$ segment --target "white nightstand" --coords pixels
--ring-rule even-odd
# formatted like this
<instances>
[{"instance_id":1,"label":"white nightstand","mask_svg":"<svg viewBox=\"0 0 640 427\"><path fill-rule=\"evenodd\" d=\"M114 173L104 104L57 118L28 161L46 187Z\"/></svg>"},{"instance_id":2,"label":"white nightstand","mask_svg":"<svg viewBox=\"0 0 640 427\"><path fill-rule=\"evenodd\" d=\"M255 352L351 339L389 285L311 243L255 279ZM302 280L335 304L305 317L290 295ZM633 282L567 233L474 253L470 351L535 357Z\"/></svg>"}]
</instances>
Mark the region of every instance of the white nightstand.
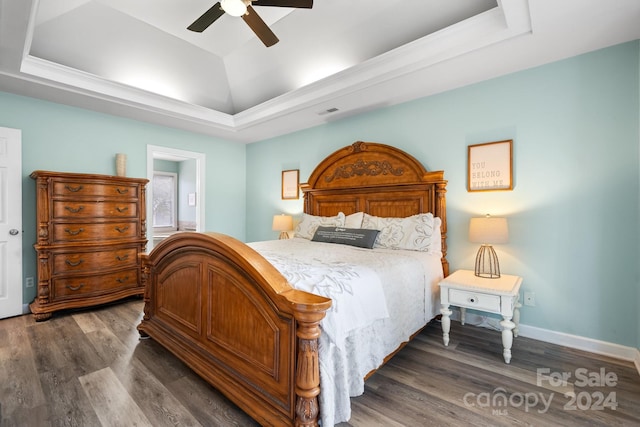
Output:
<instances>
[{"instance_id":1,"label":"white nightstand","mask_svg":"<svg viewBox=\"0 0 640 427\"><path fill-rule=\"evenodd\" d=\"M519 291L522 280L520 276L503 275L499 278L492 279L477 277L472 270L458 270L440 282L441 294L441 304L443 339L445 347L449 344L450 318L452 312L449 308L450 304L461 308L461 322L464 326L465 309L468 308L502 315L503 319L500 323L502 327L503 355L506 363L510 363L513 337L518 335L519 313Z\"/></svg>"}]
</instances>

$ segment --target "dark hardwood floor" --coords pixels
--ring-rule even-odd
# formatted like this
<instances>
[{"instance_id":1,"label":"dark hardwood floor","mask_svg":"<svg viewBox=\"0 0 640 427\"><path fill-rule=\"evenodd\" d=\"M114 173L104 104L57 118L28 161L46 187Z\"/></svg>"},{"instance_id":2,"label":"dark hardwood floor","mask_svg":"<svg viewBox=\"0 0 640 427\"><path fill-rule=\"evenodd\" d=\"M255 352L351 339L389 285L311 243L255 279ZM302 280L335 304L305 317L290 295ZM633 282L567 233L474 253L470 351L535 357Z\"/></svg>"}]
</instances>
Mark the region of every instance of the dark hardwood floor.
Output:
<instances>
[{"instance_id":1,"label":"dark hardwood floor","mask_svg":"<svg viewBox=\"0 0 640 427\"><path fill-rule=\"evenodd\" d=\"M515 339L511 365L503 363L500 332L453 323L449 348L443 347L440 324L434 322L367 381L364 395L352 399L352 419L339 426L452 426L465 425L488 426L524 425L545 426L640 426L640 377L632 363L520 337ZM140 340L136 328L141 317L142 303L138 298L89 310L57 313L48 321L36 323L30 315L0 320L0 426L253 426L257 424L179 361L152 340Z\"/></svg>"}]
</instances>

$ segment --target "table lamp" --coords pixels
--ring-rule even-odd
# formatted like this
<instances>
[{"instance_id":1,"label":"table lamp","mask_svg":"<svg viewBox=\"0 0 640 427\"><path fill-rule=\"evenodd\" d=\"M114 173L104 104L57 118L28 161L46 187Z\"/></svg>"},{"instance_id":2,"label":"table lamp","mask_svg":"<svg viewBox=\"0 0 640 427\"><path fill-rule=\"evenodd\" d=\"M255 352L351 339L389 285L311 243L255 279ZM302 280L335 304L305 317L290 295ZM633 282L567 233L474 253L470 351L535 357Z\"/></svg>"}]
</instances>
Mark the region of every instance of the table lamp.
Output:
<instances>
[{"instance_id":1,"label":"table lamp","mask_svg":"<svg viewBox=\"0 0 640 427\"><path fill-rule=\"evenodd\" d=\"M498 258L491 244L500 244L508 242L508 228L506 218L496 218L486 215L485 217L475 218L471 218L469 229L469 241L476 243L481 243L476 258L474 271L476 276L486 278L500 278L500 271Z\"/></svg>"},{"instance_id":2,"label":"table lamp","mask_svg":"<svg viewBox=\"0 0 640 427\"><path fill-rule=\"evenodd\" d=\"M280 215L276 215L273 217L272 230L280 232L279 239L289 239L288 231L293 230L293 218L289 215L282 214Z\"/></svg>"}]
</instances>

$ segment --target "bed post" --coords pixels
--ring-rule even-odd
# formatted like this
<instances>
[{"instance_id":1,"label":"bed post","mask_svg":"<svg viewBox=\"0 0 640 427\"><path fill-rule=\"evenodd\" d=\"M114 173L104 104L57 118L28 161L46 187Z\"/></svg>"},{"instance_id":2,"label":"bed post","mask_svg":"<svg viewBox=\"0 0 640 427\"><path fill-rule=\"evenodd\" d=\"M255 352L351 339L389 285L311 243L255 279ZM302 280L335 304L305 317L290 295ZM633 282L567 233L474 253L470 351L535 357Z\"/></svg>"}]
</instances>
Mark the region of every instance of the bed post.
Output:
<instances>
[{"instance_id":1,"label":"bed post","mask_svg":"<svg viewBox=\"0 0 640 427\"><path fill-rule=\"evenodd\" d=\"M436 215L441 219L442 261L443 273L445 277L449 275L449 264L447 258L447 245L446 241L447 235L446 201L446 187L447 181L436 183Z\"/></svg>"},{"instance_id":2,"label":"bed post","mask_svg":"<svg viewBox=\"0 0 640 427\"><path fill-rule=\"evenodd\" d=\"M149 257L147 253L141 253L137 255L140 260L142 268L141 269L141 278L140 276L141 283L144 288L143 298L144 304L143 313L143 322L148 321L151 317L152 313L151 312L152 308L151 301L149 281L150 272ZM141 323L137 328L141 338L147 338L150 336L140 328Z\"/></svg>"},{"instance_id":3,"label":"bed post","mask_svg":"<svg viewBox=\"0 0 640 427\"><path fill-rule=\"evenodd\" d=\"M295 379L296 404L295 409L295 427L318 426L319 405L318 400L320 389L318 339L321 333L320 322L325 316L325 312L331 305L331 300L320 297L313 304L295 304L294 313L297 324L297 333L298 343Z\"/></svg>"}]
</instances>

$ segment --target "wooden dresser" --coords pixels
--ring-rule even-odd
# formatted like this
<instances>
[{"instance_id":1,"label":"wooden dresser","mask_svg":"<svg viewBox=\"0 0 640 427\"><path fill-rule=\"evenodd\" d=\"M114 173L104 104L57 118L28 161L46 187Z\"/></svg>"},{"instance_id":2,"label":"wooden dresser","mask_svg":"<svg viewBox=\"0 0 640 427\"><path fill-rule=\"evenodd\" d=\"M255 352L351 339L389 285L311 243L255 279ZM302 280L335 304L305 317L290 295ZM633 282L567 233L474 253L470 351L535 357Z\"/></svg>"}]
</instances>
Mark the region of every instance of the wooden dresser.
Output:
<instances>
[{"instance_id":1,"label":"wooden dresser","mask_svg":"<svg viewBox=\"0 0 640 427\"><path fill-rule=\"evenodd\" d=\"M34 246L38 259L38 286L36 298L29 306L37 321L49 319L55 310L84 307L105 303L130 296L143 294L144 289L141 285L141 265L138 255L146 250L145 186L148 180L115 176L41 171L34 171L30 177L36 180L37 242Z\"/></svg>"}]
</instances>

